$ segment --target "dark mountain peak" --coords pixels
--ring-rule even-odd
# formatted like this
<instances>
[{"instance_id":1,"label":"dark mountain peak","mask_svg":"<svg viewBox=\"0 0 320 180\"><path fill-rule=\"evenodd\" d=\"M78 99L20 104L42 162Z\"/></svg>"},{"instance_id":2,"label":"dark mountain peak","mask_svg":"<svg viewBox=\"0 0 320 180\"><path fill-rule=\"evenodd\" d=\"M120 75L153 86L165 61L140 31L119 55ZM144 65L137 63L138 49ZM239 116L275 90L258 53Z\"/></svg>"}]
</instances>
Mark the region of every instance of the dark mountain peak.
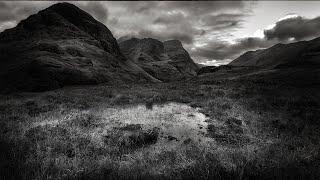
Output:
<instances>
[{"instance_id":1,"label":"dark mountain peak","mask_svg":"<svg viewBox=\"0 0 320 180\"><path fill-rule=\"evenodd\" d=\"M91 15L72 4L68 3L57 3L45 9L40 11L36 14L30 16L26 19L21 21L16 27L5 31L0 35L0 41L13 41L28 40L32 39L38 41L36 40L55 39L85 39L93 41L98 42L101 47L107 52L111 53L115 53L119 55L119 59L123 59L120 54L120 51L117 43L111 32L105 25L94 19Z\"/></svg>"},{"instance_id":2,"label":"dark mountain peak","mask_svg":"<svg viewBox=\"0 0 320 180\"><path fill-rule=\"evenodd\" d=\"M133 38L126 40L119 43L121 49L124 54L128 57L132 56L137 57L139 57L142 52L147 54L152 57L158 61L161 60L158 58L164 54L168 55L171 59L172 60L185 61L185 60L189 61L193 63L188 53L183 47L181 41L177 40L170 40L162 42L156 39L150 38L146 38L140 39L136 38Z\"/></svg>"},{"instance_id":3,"label":"dark mountain peak","mask_svg":"<svg viewBox=\"0 0 320 180\"><path fill-rule=\"evenodd\" d=\"M23 20L18 24L16 28L12 28L16 30L16 29L22 29L32 31L37 31L44 28L45 26L49 27L50 26L63 26L69 23L76 25L85 20L94 22L95 20L92 16L74 5L69 3L57 3L45 9L40 11L36 14L34 14ZM8 30L11 31L12 29Z\"/></svg>"},{"instance_id":4,"label":"dark mountain peak","mask_svg":"<svg viewBox=\"0 0 320 180\"><path fill-rule=\"evenodd\" d=\"M150 38L145 38L141 39L135 38L131 38L123 37L122 41L118 40L120 48L123 54L129 59L136 63L141 67L147 72L159 80L167 82L168 81L180 80L186 78L195 76L197 71L198 71L198 67L193 61L186 50L183 48L182 43L178 40L173 40L162 42L156 39ZM125 38L128 40L123 40Z\"/></svg>"},{"instance_id":5,"label":"dark mountain peak","mask_svg":"<svg viewBox=\"0 0 320 180\"><path fill-rule=\"evenodd\" d=\"M136 42L141 40L141 39L134 37L131 38L126 40L127 41L136 41Z\"/></svg>"},{"instance_id":6,"label":"dark mountain peak","mask_svg":"<svg viewBox=\"0 0 320 180\"><path fill-rule=\"evenodd\" d=\"M98 24L102 24L101 23L94 19L91 15L74 5L69 3L64 2L62 3L58 3L51 6L44 10L39 12L39 14L41 14L44 16L48 14L48 12L53 11L64 18L71 23L78 27L79 25L80 27L86 25L86 26L90 23ZM85 23L84 25L81 23Z\"/></svg>"},{"instance_id":7,"label":"dark mountain peak","mask_svg":"<svg viewBox=\"0 0 320 180\"><path fill-rule=\"evenodd\" d=\"M154 50L158 53L162 53L163 51L163 42L160 41L156 39L152 38L142 38L144 39L140 39L139 42L140 46L145 49L152 50L152 51Z\"/></svg>"},{"instance_id":8,"label":"dark mountain peak","mask_svg":"<svg viewBox=\"0 0 320 180\"><path fill-rule=\"evenodd\" d=\"M179 48L179 49L183 49L183 45L182 45L181 41L177 40L170 40L162 42L159 40L152 38L143 38L129 37L131 38L126 37L122 37L118 39L118 42L123 45L128 45L128 44L132 45L136 46L135 45L139 44L138 46L146 48L145 46L151 47L155 47L166 48L170 49L174 48L175 50ZM147 49L149 49L148 47Z\"/></svg>"},{"instance_id":9,"label":"dark mountain peak","mask_svg":"<svg viewBox=\"0 0 320 180\"><path fill-rule=\"evenodd\" d=\"M164 44L162 42L156 39L152 38L144 38L140 39L140 42L143 44L153 45L157 45Z\"/></svg>"},{"instance_id":10,"label":"dark mountain peak","mask_svg":"<svg viewBox=\"0 0 320 180\"><path fill-rule=\"evenodd\" d=\"M127 61L120 51L118 44L109 29L103 24L96 20L89 14L74 5L67 3L58 3L38 12L22 21L15 27L0 33L0 90L5 88L10 89L37 91L47 90L61 87L66 85L83 84L110 83L120 82L147 81L160 81L155 79L138 66L131 62Z\"/></svg>"},{"instance_id":11,"label":"dark mountain peak","mask_svg":"<svg viewBox=\"0 0 320 180\"><path fill-rule=\"evenodd\" d=\"M68 13L76 12L80 12L81 11L89 15L90 17L90 15L73 4L66 2L59 2L61 3L57 3L43 10L44 11L49 10L53 10L58 12L67 11L68 11Z\"/></svg>"},{"instance_id":12,"label":"dark mountain peak","mask_svg":"<svg viewBox=\"0 0 320 180\"><path fill-rule=\"evenodd\" d=\"M156 39L150 38L144 38L142 39L141 40L141 44L143 47L144 48L148 49L152 51L155 51L157 53L162 53L163 51L163 43L160 41Z\"/></svg>"},{"instance_id":13,"label":"dark mountain peak","mask_svg":"<svg viewBox=\"0 0 320 180\"><path fill-rule=\"evenodd\" d=\"M158 42L162 43L162 42L156 39L152 38L142 38L132 37L125 36L121 37L117 40L120 41L119 43L126 41L136 42L145 43L160 43Z\"/></svg>"},{"instance_id":14,"label":"dark mountain peak","mask_svg":"<svg viewBox=\"0 0 320 180\"><path fill-rule=\"evenodd\" d=\"M44 11L48 11L52 10L63 17L68 21L97 40L100 41L105 50L109 52L116 51L117 51L118 54L118 46L116 42L116 40L113 36L111 32L105 25L94 19L91 15L72 4L68 3L57 3L44 10ZM114 43L109 43L112 42Z\"/></svg>"},{"instance_id":15,"label":"dark mountain peak","mask_svg":"<svg viewBox=\"0 0 320 180\"><path fill-rule=\"evenodd\" d=\"M181 42L182 41L176 40L169 40L164 42L164 47L166 52L170 51L183 50L184 50L183 46Z\"/></svg>"},{"instance_id":16,"label":"dark mountain peak","mask_svg":"<svg viewBox=\"0 0 320 180\"><path fill-rule=\"evenodd\" d=\"M153 38L147 37L149 38L144 38L140 39L141 41L148 42L162 42L158 40Z\"/></svg>"},{"instance_id":17,"label":"dark mountain peak","mask_svg":"<svg viewBox=\"0 0 320 180\"><path fill-rule=\"evenodd\" d=\"M180 40L177 40L173 39L175 40L170 40L164 41L165 46L166 45L169 45L182 46L182 44Z\"/></svg>"},{"instance_id":18,"label":"dark mountain peak","mask_svg":"<svg viewBox=\"0 0 320 180\"><path fill-rule=\"evenodd\" d=\"M156 39L150 38L145 38L141 39L135 38L130 38L132 39L125 40L119 43L121 49L124 54L129 54L133 51L135 51L137 53L146 53L154 57L158 56L164 52L164 46L162 42Z\"/></svg>"}]
</instances>

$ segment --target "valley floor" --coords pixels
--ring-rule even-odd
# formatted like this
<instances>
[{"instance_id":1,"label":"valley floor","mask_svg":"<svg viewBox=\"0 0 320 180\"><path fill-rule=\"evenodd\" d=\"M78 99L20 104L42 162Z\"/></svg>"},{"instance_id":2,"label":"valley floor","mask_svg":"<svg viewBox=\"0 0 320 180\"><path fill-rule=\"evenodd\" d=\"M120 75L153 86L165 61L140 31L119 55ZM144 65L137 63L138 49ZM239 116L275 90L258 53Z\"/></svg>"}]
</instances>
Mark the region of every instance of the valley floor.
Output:
<instances>
[{"instance_id":1,"label":"valley floor","mask_svg":"<svg viewBox=\"0 0 320 180\"><path fill-rule=\"evenodd\" d=\"M18 93L0 96L0 116L1 176L7 179L214 179L317 179L320 175L320 103L319 84L305 81L303 85L276 81L269 81L241 79L226 79L214 80L209 75L188 81L167 83L109 86L105 85L93 86L76 86L40 93Z\"/></svg>"}]
</instances>

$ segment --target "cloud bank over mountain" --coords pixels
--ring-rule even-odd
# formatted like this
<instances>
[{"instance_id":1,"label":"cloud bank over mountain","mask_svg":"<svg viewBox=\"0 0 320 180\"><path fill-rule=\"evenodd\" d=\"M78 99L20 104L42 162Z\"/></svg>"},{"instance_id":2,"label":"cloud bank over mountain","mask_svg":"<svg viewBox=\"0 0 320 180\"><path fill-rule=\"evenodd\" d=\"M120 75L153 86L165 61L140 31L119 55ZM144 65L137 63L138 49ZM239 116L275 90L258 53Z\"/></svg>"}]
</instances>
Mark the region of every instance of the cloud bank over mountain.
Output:
<instances>
[{"instance_id":1,"label":"cloud bank over mountain","mask_svg":"<svg viewBox=\"0 0 320 180\"><path fill-rule=\"evenodd\" d=\"M320 26L320 17L316 14L312 17L307 17L297 14L280 14L277 20L273 21L273 24L266 24L265 27L256 27L257 33L250 32L248 29L254 29L257 22L265 22L268 16L260 17L255 19L256 10L260 2L244 1L216 1L194 2L153 2L149 1L139 2L96 2L82 1L80 2L71 2L92 15L98 20L108 26L117 39L122 38L135 37L139 38L148 37L154 38L163 41L173 39L177 39L183 42L185 48L187 49L194 60L200 63L217 62L217 65L226 63L235 58L246 51L269 47L279 42L284 43L293 42L298 40L311 39L320 35L318 30ZM34 13L55 3L50 1L38 2L11 2L0 2L0 31L14 26L21 20ZM255 22L250 22L249 18L253 18ZM320 12L315 8L313 8L315 12ZM293 5L298 2L289 2ZM295 13L290 11L288 8L288 12Z\"/></svg>"}]
</instances>

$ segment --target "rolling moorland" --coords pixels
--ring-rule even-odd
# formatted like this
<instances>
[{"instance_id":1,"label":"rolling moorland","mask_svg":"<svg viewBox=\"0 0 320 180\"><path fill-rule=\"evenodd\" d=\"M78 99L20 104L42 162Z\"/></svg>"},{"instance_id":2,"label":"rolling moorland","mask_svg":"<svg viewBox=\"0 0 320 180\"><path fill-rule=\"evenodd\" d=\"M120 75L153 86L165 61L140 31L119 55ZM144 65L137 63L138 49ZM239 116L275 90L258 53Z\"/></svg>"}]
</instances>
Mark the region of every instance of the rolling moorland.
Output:
<instances>
[{"instance_id":1,"label":"rolling moorland","mask_svg":"<svg viewBox=\"0 0 320 180\"><path fill-rule=\"evenodd\" d=\"M169 49L165 42L150 39L138 40L127 40L130 44L117 43L104 25L100 26L91 16L70 4L60 3L29 17L15 28L0 34L0 46L1 54L1 68L0 123L0 175L6 179L317 179L320 175L320 96L319 39L314 40L274 46L270 48L246 53L225 66L196 68L188 53L175 43ZM286 56L290 48L295 48L294 55ZM70 18L73 13L82 14L81 18ZM31 22L40 26L32 29L27 25ZM100 33L89 31L98 27L102 29ZM58 35L63 28L66 33L64 38ZM25 47L19 51L13 51L13 47ZM49 16L57 21L46 21ZM22 46L26 41L33 46ZM38 42L41 46L33 44L41 39L45 41ZM34 37L29 41L22 37ZM59 11L66 7L68 11ZM170 75L177 79L170 80ZM70 12L67 15L60 12ZM77 37L72 36L76 31Z\"/></svg>"}]
</instances>

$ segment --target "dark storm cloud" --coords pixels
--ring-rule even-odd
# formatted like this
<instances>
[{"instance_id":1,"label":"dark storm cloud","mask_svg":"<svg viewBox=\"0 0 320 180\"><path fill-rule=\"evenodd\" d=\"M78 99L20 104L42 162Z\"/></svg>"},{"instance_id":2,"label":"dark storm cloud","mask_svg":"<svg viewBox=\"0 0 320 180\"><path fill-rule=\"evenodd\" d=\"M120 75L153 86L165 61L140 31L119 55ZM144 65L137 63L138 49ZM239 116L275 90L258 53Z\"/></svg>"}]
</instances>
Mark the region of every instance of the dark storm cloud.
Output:
<instances>
[{"instance_id":1,"label":"dark storm cloud","mask_svg":"<svg viewBox=\"0 0 320 180\"><path fill-rule=\"evenodd\" d=\"M37 12L41 9L45 8L51 3L47 2L42 2L41 4L35 5L33 3L25 2L10 2L6 1L8 2L0 2L0 32L6 29L11 28L17 24L17 23L23 19L27 18L28 16Z\"/></svg>"},{"instance_id":2,"label":"dark storm cloud","mask_svg":"<svg viewBox=\"0 0 320 180\"><path fill-rule=\"evenodd\" d=\"M247 15L243 14L229 14L221 13L223 14L213 15L208 15L201 18L201 22L202 22L204 26L210 26L216 28L229 28L237 26L239 26L240 22L243 22L243 18Z\"/></svg>"},{"instance_id":3,"label":"dark storm cloud","mask_svg":"<svg viewBox=\"0 0 320 180\"><path fill-rule=\"evenodd\" d=\"M29 15L33 13L37 12L37 8L36 8L32 6L17 6L9 2L0 2L0 23L2 22L13 21L22 20L20 19L26 17ZM20 2L19 4L21 4Z\"/></svg>"},{"instance_id":4,"label":"dark storm cloud","mask_svg":"<svg viewBox=\"0 0 320 180\"><path fill-rule=\"evenodd\" d=\"M116 38L124 37L136 37L140 38L149 37L158 39L162 41L173 39L177 39L183 42L189 52L196 42L207 42L206 46L199 48L191 52L199 57L222 59L236 54L242 49L246 49L246 46L255 46L243 40L236 43L240 45L230 45L220 40L214 41L210 37L221 36L227 31L230 35L235 29L240 28L246 16L251 13L250 7L248 2L236 1L224 1L170 2L156 2L152 1L136 2L81 2L71 2L89 13L108 27L112 32ZM32 14L57 2L0 2L0 32L8 26L12 26L16 23Z\"/></svg>"},{"instance_id":5,"label":"dark storm cloud","mask_svg":"<svg viewBox=\"0 0 320 180\"><path fill-rule=\"evenodd\" d=\"M274 26L270 29L266 29L263 31L264 37L251 37L239 39L232 43L220 41L212 41L203 46L197 48L193 48L191 54L196 57L199 57L199 59L212 59L216 61L228 59L233 59L237 57L243 53L249 50L253 50L262 48L266 48L278 43L288 43L297 41L301 40L310 39L320 36L320 17L309 19L296 15L290 15L290 16L283 18L276 22ZM218 26L220 22L223 24L232 24L233 21L224 20L223 17L228 15L223 14L210 18L207 17L203 18L203 22L210 23L213 25ZM234 15L233 19L236 19L242 15ZM227 27L222 28L226 29Z\"/></svg>"},{"instance_id":6,"label":"dark storm cloud","mask_svg":"<svg viewBox=\"0 0 320 180\"><path fill-rule=\"evenodd\" d=\"M150 37L159 38L159 39L165 41L163 40L175 39L179 40L186 44L190 44L194 42L195 37L197 37L201 36L205 34L205 30L200 27L195 26L186 18L183 15L179 14L175 14L177 15L173 15L172 18L168 18L172 16L165 16L160 18L158 18L153 22L157 25L161 25L158 27L162 29L145 30L150 33L144 35L149 35Z\"/></svg>"},{"instance_id":7,"label":"dark storm cloud","mask_svg":"<svg viewBox=\"0 0 320 180\"><path fill-rule=\"evenodd\" d=\"M200 20L202 24L202 26L216 30L222 28L224 28L239 27L241 22L243 22L242 18L244 18L246 14L227 14L221 13L223 14L213 15L204 15ZM176 24L178 21L180 25L182 23L188 22L187 16L180 12L177 12L173 14L166 14L162 16L155 19L153 23L158 24Z\"/></svg>"},{"instance_id":8,"label":"dark storm cloud","mask_svg":"<svg viewBox=\"0 0 320 180\"><path fill-rule=\"evenodd\" d=\"M277 39L281 41L291 39L289 38L293 38L296 40L302 40L308 38L316 37L320 35L320 17L318 17L311 19L304 18L300 16L295 16L297 17L293 17L286 19L278 21L272 29L266 30L265 29L264 33L267 39Z\"/></svg>"},{"instance_id":9,"label":"dark storm cloud","mask_svg":"<svg viewBox=\"0 0 320 180\"><path fill-rule=\"evenodd\" d=\"M246 4L241 1L168 1L140 1L139 3L135 2L127 2L121 3L122 7L126 8L127 10L131 12L142 13L150 14L156 11L160 11L164 10L167 11L178 10L188 12L189 14L196 15L201 15L206 14L212 12L219 11L223 12L224 10L233 9L243 9L245 5ZM114 3L117 4L117 2Z\"/></svg>"},{"instance_id":10,"label":"dark storm cloud","mask_svg":"<svg viewBox=\"0 0 320 180\"><path fill-rule=\"evenodd\" d=\"M129 29L133 32L124 32L115 35L121 36L128 35L138 37L142 36L154 38L161 40L177 39L183 42L183 43L191 45L195 40L209 32L217 32L226 27L231 28L229 29L240 27L241 19L241 13L247 14L249 10L245 8L244 3L239 1L235 2L231 2L227 1L223 2L219 1L200 1L196 2L138 2L140 3L126 2L121 4L121 8L125 9L126 12L131 12L136 19L135 21L124 22L125 17L120 17L118 27L111 29L116 32L125 31L122 29ZM208 20L205 23L201 21L202 17L207 17ZM113 2L113 5L118 5L118 2ZM224 13L231 11L235 14L228 13ZM140 15L144 17L139 20ZM219 20L214 20L214 18L219 18Z\"/></svg>"},{"instance_id":11,"label":"dark storm cloud","mask_svg":"<svg viewBox=\"0 0 320 180\"><path fill-rule=\"evenodd\" d=\"M229 9L243 9L246 5L241 1L193 1L187 2L179 1L174 1L176 2L167 3L163 3L166 5L162 5L168 9L179 9L188 12L193 15L202 15L210 13L219 11L222 12Z\"/></svg>"}]
</instances>

